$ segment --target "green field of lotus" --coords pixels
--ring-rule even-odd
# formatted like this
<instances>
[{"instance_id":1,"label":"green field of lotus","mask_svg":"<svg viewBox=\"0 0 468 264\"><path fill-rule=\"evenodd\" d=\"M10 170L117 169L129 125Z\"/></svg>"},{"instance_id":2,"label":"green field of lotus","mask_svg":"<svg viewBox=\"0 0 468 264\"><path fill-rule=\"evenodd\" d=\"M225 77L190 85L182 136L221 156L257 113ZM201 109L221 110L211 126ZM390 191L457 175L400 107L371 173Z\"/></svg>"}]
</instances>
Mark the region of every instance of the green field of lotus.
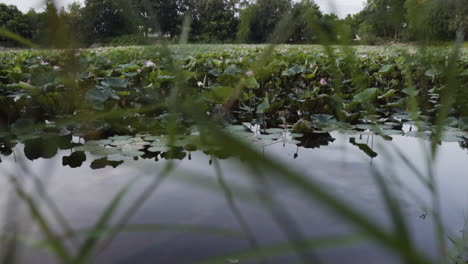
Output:
<instances>
[{"instance_id":1,"label":"green field of lotus","mask_svg":"<svg viewBox=\"0 0 468 264\"><path fill-rule=\"evenodd\" d=\"M263 146L279 141L300 144L304 135L325 133L336 130L358 134L373 132L390 140L392 135L406 135L430 139L437 134L441 141L462 142L468 138L468 51L464 49L399 47L348 47L292 46L216 45L209 46L177 45L171 46L109 48L61 51L57 50L21 50L5 51L0 54L0 136L2 154L8 154L17 143L26 143L25 154L32 159L56 155L57 149L77 148L72 159L64 158L64 165L80 166L72 163L84 159L83 150L102 156L114 154L136 157L166 152L166 158L185 158L187 152L199 149L222 156L221 148L210 145L210 141L196 124L196 118L209 119L234 135ZM93 163L96 167L120 165L104 158ZM401 129L405 123L413 127L408 132ZM80 137L80 142L71 143L73 136ZM443 122L439 132L436 126L438 122ZM172 131L176 138L165 136Z\"/></svg>"}]
</instances>

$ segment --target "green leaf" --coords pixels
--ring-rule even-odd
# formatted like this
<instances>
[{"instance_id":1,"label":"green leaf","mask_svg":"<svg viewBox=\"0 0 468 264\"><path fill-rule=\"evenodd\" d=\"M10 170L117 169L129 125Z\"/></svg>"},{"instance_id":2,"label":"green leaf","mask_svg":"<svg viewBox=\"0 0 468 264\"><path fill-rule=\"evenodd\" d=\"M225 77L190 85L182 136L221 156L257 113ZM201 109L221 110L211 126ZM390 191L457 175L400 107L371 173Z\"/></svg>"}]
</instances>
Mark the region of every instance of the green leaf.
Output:
<instances>
[{"instance_id":1,"label":"green leaf","mask_svg":"<svg viewBox=\"0 0 468 264\"><path fill-rule=\"evenodd\" d=\"M284 76L293 76L304 72L305 71L305 67L302 65L294 65L294 66L288 69L283 71L282 74Z\"/></svg>"},{"instance_id":2,"label":"green leaf","mask_svg":"<svg viewBox=\"0 0 468 264\"><path fill-rule=\"evenodd\" d=\"M143 156L145 153L141 151L126 151L119 153L124 156L131 157L136 157Z\"/></svg>"},{"instance_id":3,"label":"green leaf","mask_svg":"<svg viewBox=\"0 0 468 264\"><path fill-rule=\"evenodd\" d=\"M394 89L391 89L389 90L384 94L378 97L380 99L386 99L391 97L398 91Z\"/></svg>"},{"instance_id":4,"label":"green leaf","mask_svg":"<svg viewBox=\"0 0 468 264\"><path fill-rule=\"evenodd\" d=\"M118 96L130 96L131 94L131 92L129 91L120 91L116 93Z\"/></svg>"},{"instance_id":5,"label":"green leaf","mask_svg":"<svg viewBox=\"0 0 468 264\"><path fill-rule=\"evenodd\" d=\"M237 66L238 65L232 64L229 66L228 67L224 72L224 74L229 75L234 75L240 72L240 71Z\"/></svg>"},{"instance_id":6,"label":"green leaf","mask_svg":"<svg viewBox=\"0 0 468 264\"><path fill-rule=\"evenodd\" d=\"M325 125L331 123L336 123L336 121L335 117L331 115L321 114L315 114L311 116L311 120L315 123L317 124L321 124Z\"/></svg>"},{"instance_id":7,"label":"green leaf","mask_svg":"<svg viewBox=\"0 0 468 264\"><path fill-rule=\"evenodd\" d=\"M166 152L171 150L171 147L167 146L155 146L148 148L148 151L151 152Z\"/></svg>"},{"instance_id":8,"label":"green leaf","mask_svg":"<svg viewBox=\"0 0 468 264\"><path fill-rule=\"evenodd\" d=\"M32 119L23 119L21 118L11 125L11 132L16 135L23 135L29 132L31 132L32 128L33 128L34 122Z\"/></svg>"},{"instance_id":9,"label":"green leaf","mask_svg":"<svg viewBox=\"0 0 468 264\"><path fill-rule=\"evenodd\" d=\"M93 149L89 152L93 155L98 156L106 156L115 154L119 154L120 152L119 150L115 148L110 148L101 147Z\"/></svg>"},{"instance_id":10,"label":"green leaf","mask_svg":"<svg viewBox=\"0 0 468 264\"><path fill-rule=\"evenodd\" d=\"M233 88L228 86L215 86L210 90L203 92L204 96L214 103L218 104L222 104L226 102L231 97L233 92Z\"/></svg>"},{"instance_id":11,"label":"green leaf","mask_svg":"<svg viewBox=\"0 0 468 264\"><path fill-rule=\"evenodd\" d=\"M129 80L116 77L111 77L101 82L102 85L106 87L121 88L125 88L128 86L129 82Z\"/></svg>"},{"instance_id":12,"label":"green leaf","mask_svg":"<svg viewBox=\"0 0 468 264\"><path fill-rule=\"evenodd\" d=\"M165 75L161 75L157 77L158 79L163 80L170 80L175 79L175 76Z\"/></svg>"},{"instance_id":13,"label":"green leaf","mask_svg":"<svg viewBox=\"0 0 468 264\"><path fill-rule=\"evenodd\" d=\"M425 76L432 77L434 77L440 74L439 72L431 68L432 69L430 69L425 72Z\"/></svg>"},{"instance_id":14,"label":"green leaf","mask_svg":"<svg viewBox=\"0 0 468 264\"><path fill-rule=\"evenodd\" d=\"M391 71L393 69L394 65L392 64L387 64L385 65L384 65L380 68L379 73L387 73Z\"/></svg>"},{"instance_id":15,"label":"green leaf","mask_svg":"<svg viewBox=\"0 0 468 264\"><path fill-rule=\"evenodd\" d=\"M454 117L448 117L445 121L445 125L452 127L457 127L458 125L458 119Z\"/></svg>"},{"instance_id":16,"label":"green leaf","mask_svg":"<svg viewBox=\"0 0 468 264\"><path fill-rule=\"evenodd\" d=\"M377 88L369 88L355 95L353 99L354 102L362 103L371 101L375 99L379 91L379 89Z\"/></svg>"},{"instance_id":17,"label":"green leaf","mask_svg":"<svg viewBox=\"0 0 468 264\"><path fill-rule=\"evenodd\" d=\"M468 117L461 117L459 120L459 128L463 130L468 130Z\"/></svg>"},{"instance_id":18,"label":"green leaf","mask_svg":"<svg viewBox=\"0 0 468 264\"><path fill-rule=\"evenodd\" d=\"M259 88L260 86L255 77L249 77L244 79L244 82L247 88L254 89Z\"/></svg>"},{"instance_id":19,"label":"green leaf","mask_svg":"<svg viewBox=\"0 0 468 264\"><path fill-rule=\"evenodd\" d=\"M18 88L25 90L29 90L37 88L36 87L27 83L23 82L20 82L17 84Z\"/></svg>"},{"instance_id":20,"label":"green leaf","mask_svg":"<svg viewBox=\"0 0 468 264\"><path fill-rule=\"evenodd\" d=\"M266 113L270 106L270 105L269 101L267 97L265 97L260 105L257 106L256 112L260 114L265 113Z\"/></svg>"},{"instance_id":21,"label":"green leaf","mask_svg":"<svg viewBox=\"0 0 468 264\"><path fill-rule=\"evenodd\" d=\"M109 98L117 99L117 100L121 98L110 88L106 87L99 86L94 89L90 90L86 93L86 98L88 102L92 105L94 105L98 103L102 103L106 102Z\"/></svg>"}]
</instances>

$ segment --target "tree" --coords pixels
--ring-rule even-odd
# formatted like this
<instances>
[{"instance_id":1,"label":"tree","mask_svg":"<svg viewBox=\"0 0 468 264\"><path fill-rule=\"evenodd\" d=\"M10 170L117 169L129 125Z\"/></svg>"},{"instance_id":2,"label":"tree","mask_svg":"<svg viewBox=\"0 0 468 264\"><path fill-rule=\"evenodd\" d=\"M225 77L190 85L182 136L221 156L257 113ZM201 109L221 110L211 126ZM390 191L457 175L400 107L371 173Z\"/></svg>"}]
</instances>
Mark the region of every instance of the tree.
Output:
<instances>
[{"instance_id":1,"label":"tree","mask_svg":"<svg viewBox=\"0 0 468 264\"><path fill-rule=\"evenodd\" d=\"M237 42L242 43L246 43L252 41L250 40L251 30L251 25L254 18L256 14L256 9L257 9L255 5L250 5L246 4L240 13L238 31L236 35L236 38Z\"/></svg>"},{"instance_id":2,"label":"tree","mask_svg":"<svg viewBox=\"0 0 468 264\"><path fill-rule=\"evenodd\" d=\"M364 20L363 17L362 12L352 15L349 15L349 13L343 21L343 23L347 26L350 33L350 34L353 38L359 36L359 38L361 37L360 35L359 28L361 24L362 24Z\"/></svg>"},{"instance_id":3,"label":"tree","mask_svg":"<svg viewBox=\"0 0 468 264\"><path fill-rule=\"evenodd\" d=\"M365 16L364 21L369 27L371 31L375 36L380 37L384 39L392 39L396 41L400 39L403 28L406 20L405 17L405 0L368 0L364 10Z\"/></svg>"},{"instance_id":4,"label":"tree","mask_svg":"<svg viewBox=\"0 0 468 264\"><path fill-rule=\"evenodd\" d=\"M82 13L83 31L83 38L86 44L90 44L95 41L105 41L112 38L135 33L138 32L138 21L135 21L129 12L133 9L128 1L120 0L86 0Z\"/></svg>"},{"instance_id":5,"label":"tree","mask_svg":"<svg viewBox=\"0 0 468 264\"><path fill-rule=\"evenodd\" d=\"M0 27L3 27L14 33L19 35L24 38L31 39L34 31L34 24L30 23L27 16L23 15L16 6L10 5L6 5L0 2ZM18 45L12 40L0 37L0 42L9 45Z\"/></svg>"},{"instance_id":6,"label":"tree","mask_svg":"<svg viewBox=\"0 0 468 264\"><path fill-rule=\"evenodd\" d=\"M175 37L180 34L184 14L191 8L191 3L187 0L132 0L133 8L135 12L139 26L145 37L147 37L151 33L155 33L161 36Z\"/></svg>"},{"instance_id":7,"label":"tree","mask_svg":"<svg viewBox=\"0 0 468 264\"><path fill-rule=\"evenodd\" d=\"M303 42L310 43L316 41L318 37L318 33L317 31L320 26L320 22L323 16L318 5L312 0L303 0L300 2L295 3L291 11L294 21L294 31L290 38L290 42Z\"/></svg>"},{"instance_id":8,"label":"tree","mask_svg":"<svg viewBox=\"0 0 468 264\"><path fill-rule=\"evenodd\" d=\"M432 1L416 0L407 0L405 4L406 12L406 16L408 23L408 29L407 33L408 39L415 40L454 40L458 31L465 33L465 37L467 37L468 33L468 7L465 0L451 0L447 1L437 0Z\"/></svg>"},{"instance_id":9,"label":"tree","mask_svg":"<svg viewBox=\"0 0 468 264\"><path fill-rule=\"evenodd\" d=\"M70 30L64 22L63 17L59 15L59 12L56 7L52 2L46 3L46 10L42 13L38 14L37 23L37 35L35 41L45 47L60 48L65 48L70 46L70 36L69 34Z\"/></svg>"},{"instance_id":10,"label":"tree","mask_svg":"<svg viewBox=\"0 0 468 264\"><path fill-rule=\"evenodd\" d=\"M249 39L251 42L260 43L266 42L271 34L274 30L278 23L283 17L286 14L291 10L292 6L291 0L258 0L254 5L253 9L255 9L255 15L252 19L250 26L250 30Z\"/></svg>"},{"instance_id":11,"label":"tree","mask_svg":"<svg viewBox=\"0 0 468 264\"><path fill-rule=\"evenodd\" d=\"M234 38L237 31L237 27L239 22L236 16L237 10L237 0L197 0L195 6L196 13L194 17L196 19L192 21L194 29L198 29L193 33L199 33L201 39L211 41L219 41L223 42Z\"/></svg>"}]
</instances>

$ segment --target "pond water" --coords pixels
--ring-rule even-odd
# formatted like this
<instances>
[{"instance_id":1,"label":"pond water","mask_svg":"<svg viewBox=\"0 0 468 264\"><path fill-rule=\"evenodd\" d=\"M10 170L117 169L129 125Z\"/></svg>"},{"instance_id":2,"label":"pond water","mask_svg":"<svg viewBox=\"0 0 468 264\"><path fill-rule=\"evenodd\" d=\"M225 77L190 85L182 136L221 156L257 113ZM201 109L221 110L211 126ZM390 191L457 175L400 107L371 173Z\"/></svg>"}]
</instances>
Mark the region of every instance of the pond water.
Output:
<instances>
[{"instance_id":1,"label":"pond water","mask_svg":"<svg viewBox=\"0 0 468 264\"><path fill-rule=\"evenodd\" d=\"M265 189L264 182L256 181L238 158L220 160L222 179L216 172L213 158L201 152L191 152L191 159L173 161L177 168L162 180L150 197L130 220L129 224L140 227L120 233L96 254L95 263L196 263L216 257L221 257L217 263L298 263L302 259L292 251L281 255L275 250L268 251L263 262L258 258L240 260L232 254L253 248L281 243L288 240L283 223L289 219L306 238L318 238L352 234L357 232L343 220L330 213L318 203L305 198L299 191L283 182L274 181L267 175L275 172L265 172L269 195L279 204L282 215L290 217L285 220L271 212L254 190ZM302 172L311 180L319 182L328 190L343 198L363 213L388 226L389 218L371 171L374 167L384 172L388 182L399 181L392 184L393 190L401 201L407 222L411 229L413 238L422 251L432 257L437 257L436 243L432 219L421 203L427 203L431 195L393 149L398 148L418 168L424 171L427 167L424 148L429 142L417 138L405 136L393 136L390 142L378 136L369 136L350 135L333 132L315 137L301 147L291 144L274 144L259 150L274 157L280 163ZM62 166L62 157L71 154L70 150L60 150L53 158L30 161L24 155L24 145L18 144L14 149L14 155L1 156L0 171L5 177L1 178L2 212L6 212L10 185L6 176L10 172L24 183L31 183L31 175L36 175L43 183L49 195L74 229L87 228L94 224L104 209L121 188L135 177L140 177L124 200L124 204L119 207L118 216L158 177L168 161L164 160L123 158L125 162L116 169L109 167L95 170L90 168L93 156L87 152L87 159L78 169ZM447 142L440 146L438 156L433 165L440 193L442 213L445 225L453 237L459 237L464 226L468 199L468 149L462 148L460 142ZM313 255L324 263L399 263L400 260L371 241L365 241L339 246L326 247L314 250ZM52 256L26 243L23 250L21 263L57 263ZM353 137L356 143L366 144L378 155L372 158L356 145L349 142ZM219 231L196 230L193 226L212 228ZM21 220L26 221L27 213L18 209ZM241 235L250 229L252 236ZM31 173L23 173L26 168ZM234 231L229 233L220 230Z\"/></svg>"}]
</instances>

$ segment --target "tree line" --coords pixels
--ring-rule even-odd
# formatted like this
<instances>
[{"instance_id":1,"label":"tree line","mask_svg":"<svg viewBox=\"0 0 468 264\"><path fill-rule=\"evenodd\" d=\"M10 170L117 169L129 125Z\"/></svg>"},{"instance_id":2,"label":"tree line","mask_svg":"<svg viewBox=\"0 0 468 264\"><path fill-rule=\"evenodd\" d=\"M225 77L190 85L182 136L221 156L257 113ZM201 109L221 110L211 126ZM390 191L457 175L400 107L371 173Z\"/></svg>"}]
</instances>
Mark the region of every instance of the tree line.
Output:
<instances>
[{"instance_id":1,"label":"tree line","mask_svg":"<svg viewBox=\"0 0 468 264\"><path fill-rule=\"evenodd\" d=\"M74 3L65 8L57 9L52 2L48 2L44 11L38 12L32 9L26 13L22 13L16 6L0 4L0 26L33 42L45 47L67 47L74 46L87 47L94 43L143 44L149 39L155 38L176 41L185 25L190 25L189 40L193 42L214 43L262 43L269 42L273 32L282 19L288 19L285 37L280 41L290 43L340 42L353 39L359 43L374 43L393 41L410 41L424 39L444 41L453 40L457 32L463 32L468 36L468 5L463 0L368 0L363 11L340 20L335 14L324 14L313 0L294 1L290 0L85 0L84 4ZM1 45L17 45L14 41L0 36Z\"/></svg>"}]
</instances>

